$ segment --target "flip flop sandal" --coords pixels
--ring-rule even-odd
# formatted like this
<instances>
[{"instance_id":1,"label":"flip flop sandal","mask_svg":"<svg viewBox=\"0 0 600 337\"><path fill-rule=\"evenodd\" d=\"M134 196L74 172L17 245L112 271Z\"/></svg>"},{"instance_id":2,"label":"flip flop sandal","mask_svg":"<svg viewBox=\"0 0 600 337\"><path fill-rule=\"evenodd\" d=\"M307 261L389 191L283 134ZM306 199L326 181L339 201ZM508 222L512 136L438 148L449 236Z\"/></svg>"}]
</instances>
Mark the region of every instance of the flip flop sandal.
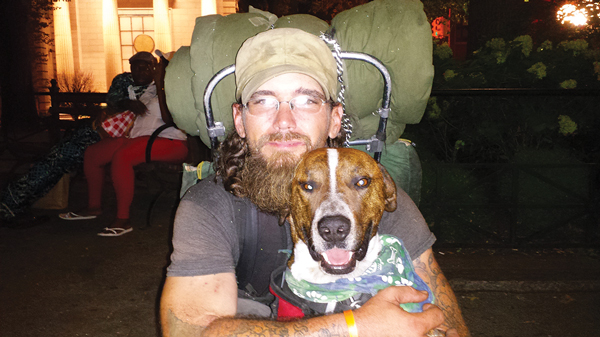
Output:
<instances>
[{"instance_id":1,"label":"flip flop sandal","mask_svg":"<svg viewBox=\"0 0 600 337\"><path fill-rule=\"evenodd\" d=\"M69 212L67 213L63 213L59 214L59 218L66 220L88 220L97 218L97 215L79 215L73 212Z\"/></svg>"},{"instance_id":2,"label":"flip flop sandal","mask_svg":"<svg viewBox=\"0 0 600 337\"><path fill-rule=\"evenodd\" d=\"M131 232L133 229L132 227L126 229L122 228L111 228L105 227L102 232L101 232L97 234L98 236L113 237L120 236L127 233Z\"/></svg>"}]
</instances>

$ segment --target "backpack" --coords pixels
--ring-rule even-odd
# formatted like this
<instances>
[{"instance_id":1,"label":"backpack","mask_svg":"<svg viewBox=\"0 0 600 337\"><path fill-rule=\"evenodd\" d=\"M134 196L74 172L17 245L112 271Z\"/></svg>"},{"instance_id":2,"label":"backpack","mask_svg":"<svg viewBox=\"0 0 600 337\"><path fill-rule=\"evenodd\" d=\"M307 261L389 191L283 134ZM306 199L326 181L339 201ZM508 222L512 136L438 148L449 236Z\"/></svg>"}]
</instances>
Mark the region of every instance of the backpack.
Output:
<instances>
[{"instance_id":1,"label":"backpack","mask_svg":"<svg viewBox=\"0 0 600 337\"><path fill-rule=\"evenodd\" d=\"M288 27L301 29L313 34L330 33L338 42L342 51L367 53L379 59L387 68L390 73L392 84L391 102L387 130L387 145L392 144L401 136L406 124L417 124L423 115L430 92L434 73L432 61L432 33L421 2L417 0L376 0L350 9L336 15L330 24L311 15L292 15L279 18L270 13L253 9L248 13L237 13L226 16L212 15L197 18L190 46L181 47L174 55L166 69L165 86L168 107L178 128L193 136L199 135L203 142L210 146L203 103L203 94L208 83L215 73L234 63L238 49L247 38L272 28ZM381 104L384 83L378 70L364 62L348 60L344 62L345 105L353 126L352 139L369 139L378 129L379 116L373 114ZM215 87L212 96L212 105L215 121L222 122L226 132L233 129L231 106L235 101L235 82L233 76L227 76Z\"/></svg>"}]
</instances>

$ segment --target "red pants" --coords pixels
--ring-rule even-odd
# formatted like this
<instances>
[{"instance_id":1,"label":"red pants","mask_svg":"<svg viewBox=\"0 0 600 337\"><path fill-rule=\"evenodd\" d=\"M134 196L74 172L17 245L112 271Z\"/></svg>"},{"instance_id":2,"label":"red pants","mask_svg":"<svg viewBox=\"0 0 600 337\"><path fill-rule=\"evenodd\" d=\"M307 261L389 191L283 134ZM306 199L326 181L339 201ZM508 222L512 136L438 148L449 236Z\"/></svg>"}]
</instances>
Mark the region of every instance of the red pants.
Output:
<instances>
[{"instance_id":1,"label":"red pants","mask_svg":"<svg viewBox=\"0 0 600 337\"><path fill-rule=\"evenodd\" d=\"M149 136L134 138L106 138L88 147L84 156L84 170L88 185L88 208L93 209L101 209L102 188L104 181L104 166L111 163L111 175L117 201L117 219L128 219L130 208L134 194L134 166L145 162L145 150ZM186 141L163 138L158 137L152 145L152 161L183 162L187 156L188 150Z\"/></svg>"}]
</instances>

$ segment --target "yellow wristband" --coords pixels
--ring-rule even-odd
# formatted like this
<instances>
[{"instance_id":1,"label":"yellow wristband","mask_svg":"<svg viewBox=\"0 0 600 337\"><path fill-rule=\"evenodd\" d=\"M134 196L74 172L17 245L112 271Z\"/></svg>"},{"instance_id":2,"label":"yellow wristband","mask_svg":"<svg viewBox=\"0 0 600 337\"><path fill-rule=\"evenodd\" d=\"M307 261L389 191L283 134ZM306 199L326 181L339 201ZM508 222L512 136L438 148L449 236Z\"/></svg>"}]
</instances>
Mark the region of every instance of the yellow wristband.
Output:
<instances>
[{"instance_id":1,"label":"yellow wristband","mask_svg":"<svg viewBox=\"0 0 600 337\"><path fill-rule=\"evenodd\" d=\"M352 310L347 310L343 312L348 328L349 334L350 337L358 337L358 333L356 324Z\"/></svg>"}]
</instances>

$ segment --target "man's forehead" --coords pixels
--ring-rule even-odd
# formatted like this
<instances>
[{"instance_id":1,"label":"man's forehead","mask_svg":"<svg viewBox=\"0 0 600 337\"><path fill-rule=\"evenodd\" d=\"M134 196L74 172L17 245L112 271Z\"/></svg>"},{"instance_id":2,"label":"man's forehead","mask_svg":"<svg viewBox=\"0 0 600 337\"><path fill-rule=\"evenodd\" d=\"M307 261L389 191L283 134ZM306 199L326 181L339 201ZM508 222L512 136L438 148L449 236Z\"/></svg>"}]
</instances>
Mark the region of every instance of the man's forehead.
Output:
<instances>
[{"instance_id":1,"label":"man's forehead","mask_svg":"<svg viewBox=\"0 0 600 337\"><path fill-rule=\"evenodd\" d=\"M268 91L277 94L295 93L298 94L315 94L318 96L324 96L324 91L319 83L311 77L307 75L298 73L286 73L270 79L257 88L257 89L253 95L258 92L263 92Z\"/></svg>"},{"instance_id":2,"label":"man's forehead","mask_svg":"<svg viewBox=\"0 0 600 337\"><path fill-rule=\"evenodd\" d=\"M300 87L295 90L292 93L294 96L303 95L319 98L326 101L325 95L322 90L316 89L311 89ZM279 96L283 94L275 90L262 89L264 90L258 90L251 95L250 100L261 96Z\"/></svg>"}]
</instances>

